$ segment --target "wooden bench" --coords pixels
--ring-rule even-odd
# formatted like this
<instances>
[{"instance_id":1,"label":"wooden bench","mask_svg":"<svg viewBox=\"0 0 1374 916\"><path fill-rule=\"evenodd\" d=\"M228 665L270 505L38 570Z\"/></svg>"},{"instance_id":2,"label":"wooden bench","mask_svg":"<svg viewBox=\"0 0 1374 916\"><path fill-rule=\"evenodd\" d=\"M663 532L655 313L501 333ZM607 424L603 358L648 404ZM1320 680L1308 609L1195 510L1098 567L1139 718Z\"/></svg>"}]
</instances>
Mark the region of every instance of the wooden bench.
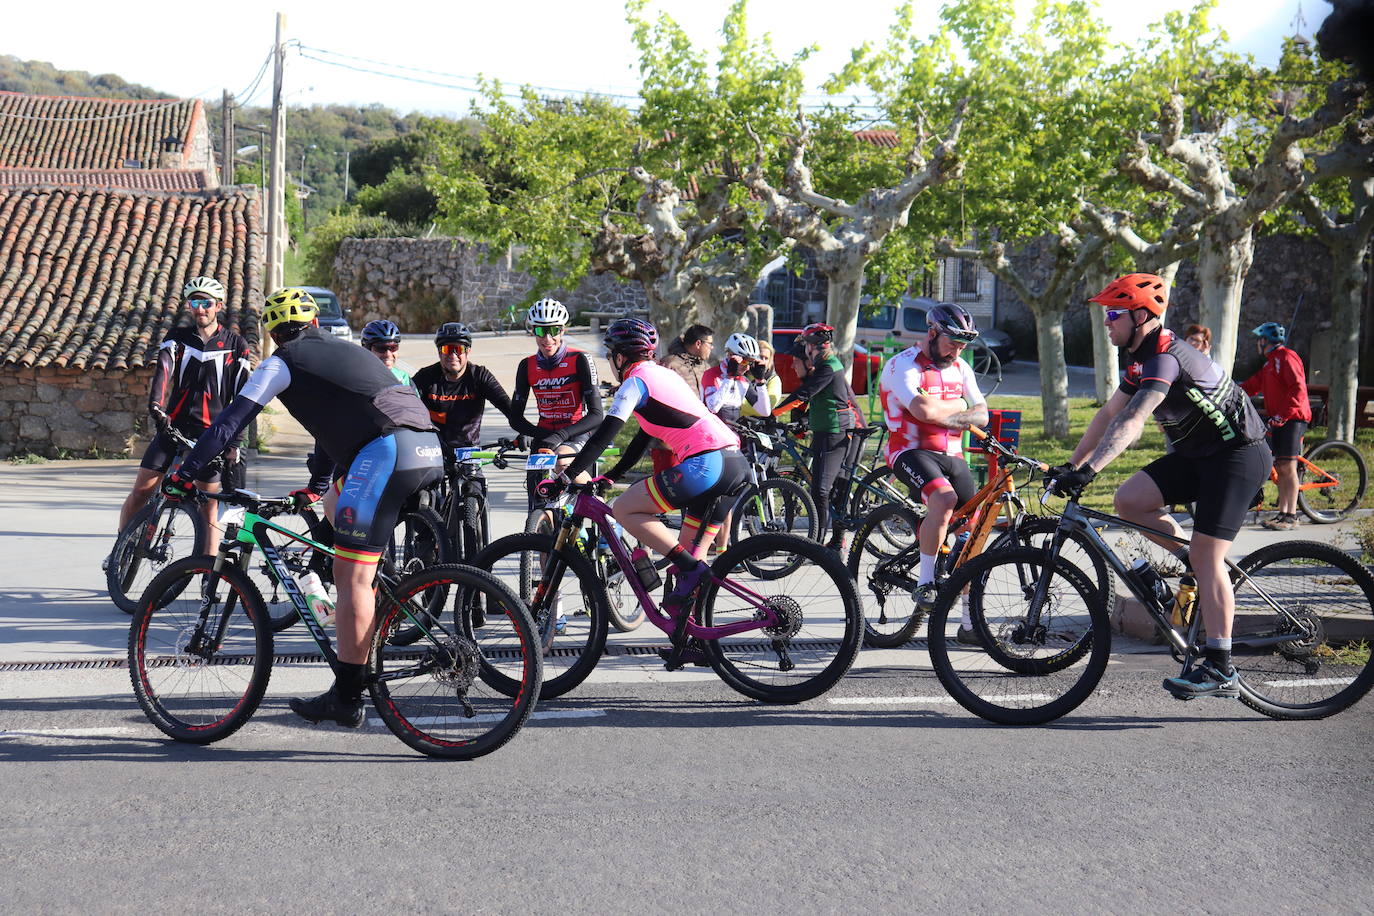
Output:
<instances>
[{"instance_id":1,"label":"wooden bench","mask_svg":"<svg viewBox=\"0 0 1374 916\"><path fill-rule=\"evenodd\" d=\"M600 325L602 321L612 321L624 317L636 317L648 319L649 315L649 309L627 309L629 310L585 312L579 314L589 319L591 336L597 336L600 332Z\"/></svg>"},{"instance_id":2,"label":"wooden bench","mask_svg":"<svg viewBox=\"0 0 1374 916\"><path fill-rule=\"evenodd\" d=\"M1371 401L1374 401L1374 386L1358 386L1356 392L1356 428L1374 428L1374 410L1371 410ZM1329 393L1329 385L1308 385L1308 394L1312 409L1312 425L1323 426L1327 424L1327 416Z\"/></svg>"}]
</instances>

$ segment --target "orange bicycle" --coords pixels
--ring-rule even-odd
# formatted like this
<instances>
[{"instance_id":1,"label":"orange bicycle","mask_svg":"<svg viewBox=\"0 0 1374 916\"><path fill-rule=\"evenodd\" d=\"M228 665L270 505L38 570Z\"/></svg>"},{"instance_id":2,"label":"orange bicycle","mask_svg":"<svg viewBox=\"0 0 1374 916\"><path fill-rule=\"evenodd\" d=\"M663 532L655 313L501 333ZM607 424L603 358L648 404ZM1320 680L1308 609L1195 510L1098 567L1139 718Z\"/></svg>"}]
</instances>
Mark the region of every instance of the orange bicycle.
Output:
<instances>
[{"instance_id":1,"label":"orange bicycle","mask_svg":"<svg viewBox=\"0 0 1374 916\"><path fill-rule=\"evenodd\" d=\"M1297 506L1313 523L1326 524L1338 522L1359 505L1365 493L1367 482L1366 464L1360 452L1350 443L1339 440L1329 440L1310 447L1297 459L1298 483ZM1260 490L1260 501L1251 508L1256 512L1273 507L1264 505L1264 491ZM1271 469L1269 480L1272 484L1277 482L1277 472Z\"/></svg>"},{"instance_id":2,"label":"orange bicycle","mask_svg":"<svg viewBox=\"0 0 1374 916\"><path fill-rule=\"evenodd\" d=\"M867 646L889 648L901 645L913 637L925 617L916 604L917 574L920 555L917 533L921 521L917 514L905 506L888 502L872 511L860 525L848 556L848 568L862 596L872 599L865 606L865 642ZM998 468L980 490L952 516L936 564L936 582L942 582L958 567L987 550L1016 546L1045 546L1058 528L1058 517L1028 515L1017 491L1035 475L1048 469L1046 464L1023 456L977 427L969 429L995 458ZM1062 549L1068 560L1087 572L1105 595L1112 593L1110 571L1082 533L1072 531ZM1030 473L1018 482L1015 475L1018 471Z\"/></svg>"}]
</instances>

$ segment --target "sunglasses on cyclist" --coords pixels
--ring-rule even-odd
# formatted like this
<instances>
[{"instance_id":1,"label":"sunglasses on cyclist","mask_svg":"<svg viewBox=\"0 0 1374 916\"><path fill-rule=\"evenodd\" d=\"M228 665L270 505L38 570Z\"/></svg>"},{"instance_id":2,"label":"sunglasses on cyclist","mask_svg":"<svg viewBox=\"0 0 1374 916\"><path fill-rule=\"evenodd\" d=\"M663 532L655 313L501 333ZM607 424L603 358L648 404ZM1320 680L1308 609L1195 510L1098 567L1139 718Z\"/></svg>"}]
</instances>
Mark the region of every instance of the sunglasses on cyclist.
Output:
<instances>
[{"instance_id":1,"label":"sunglasses on cyclist","mask_svg":"<svg viewBox=\"0 0 1374 916\"><path fill-rule=\"evenodd\" d=\"M1130 311L1129 309L1124 309L1118 310L1112 309L1105 310L1106 321L1114 321L1123 316L1129 315Z\"/></svg>"},{"instance_id":2,"label":"sunglasses on cyclist","mask_svg":"<svg viewBox=\"0 0 1374 916\"><path fill-rule=\"evenodd\" d=\"M940 328L940 332L952 341L957 343L966 345L971 343L978 338L978 332L974 331L954 331L944 328Z\"/></svg>"},{"instance_id":3,"label":"sunglasses on cyclist","mask_svg":"<svg viewBox=\"0 0 1374 916\"><path fill-rule=\"evenodd\" d=\"M560 326L536 326L532 329L535 337L554 337L562 335L564 328Z\"/></svg>"},{"instance_id":4,"label":"sunglasses on cyclist","mask_svg":"<svg viewBox=\"0 0 1374 916\"><path fill-rule=\"evenodd\" d=\"M219 304L217 300L209 299L188 299L186 302L187 307L192 309L201 310L210 309Z\"/></svg>"},{"instance_id":5,"label":"sunglasses on cyclist","mask_svg":"<svg viewBox=\"0 0 1374 916\"><path fill-rule=\"evenodd\" d=\"M374 351L389 352L396 352L399 348L399 344L395 343L375 343L369 345L369 349Z\"/></svg>"},{"instance_id":6,"label":"sunglasses on cyclist","mask_svg":"<svg viewBox=\"0 0 1374 916\"><path fill-rule=\"evenodd\" d=\"M466 345L454 343L440 345L438 349L441 355L462 355L467 353L470 348Z\"/></svg>"}]
</instances>

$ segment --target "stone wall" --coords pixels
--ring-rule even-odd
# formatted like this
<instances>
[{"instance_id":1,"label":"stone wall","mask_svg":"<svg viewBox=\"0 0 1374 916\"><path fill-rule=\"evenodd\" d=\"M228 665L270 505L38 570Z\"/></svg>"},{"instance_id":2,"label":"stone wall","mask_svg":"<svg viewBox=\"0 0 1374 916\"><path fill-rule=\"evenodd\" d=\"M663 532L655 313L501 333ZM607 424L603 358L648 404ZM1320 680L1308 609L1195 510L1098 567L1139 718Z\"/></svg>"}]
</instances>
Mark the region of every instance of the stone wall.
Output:
<instances>
[{"instance_id":1,"label":"stone wall","mask_svg":"<svg viewBox=\"0 0 1374 916\"><path fill-rule=\"evenodd\" d=\"M128 455L139 440L147 436L147 400L152 370L117 371L38 369L10 369L0 370L0 458L30 453L56 458L63 452L80 457L92 453Z\"/></svg>"},{"instance_id":2,"label":"stone wall","mask_svg":"<svg viewBox=\"0 0 1374 916\"><path fill-rule=\"evenodd\" d=\"M1237 349L1236 377L1243 378L1259 366L1259 358L1247 344L1248 331L1264 321L1276 321L1290 328L1290 345L1309 362L1309 372L1319 375L1326 370L1326 350L1321 334L1330 327L1330 252L1317 241L1293 235L1273 235L1257 238L1254 260L1243 290L1240 323L1241 337ZM998 284L996 325L1012 335L1026 359L1034 359L1036 351L1033 315L1005 284ZM1068 363L1076 365L1092 365L1088 320L1092 320L1085 299L1098 290L1078 289L1071 298L1064 324ZM1170 292L1167 326L1181 332L1186 326L1197 321L1199 296L1194 262L1183 262ZM1034 288L1051 270L1048 240L1038 240L1009 256L1017 269Z\"/></svg>"},{"instance_id":3,"label":"stone wall","mask_svg":"<svg viewBox=\"0 0 1374 916\"><path fill-rule=\"evenodd\" d=\"M355 329L379 317L392 320L406 333L429 333L445 321L461 321L479 330L495 328L506 309L524 300L533 287L533 278L518 269L518 260L507 256L488 261L488 247L454 238L402 239L345 239L335 259L336 292L350 313L349 320ZM572 313L648 306L641 285L607 275L589 275L573 290L550 290L546 293L564 302Z\"/></svg>"}]
</instances>

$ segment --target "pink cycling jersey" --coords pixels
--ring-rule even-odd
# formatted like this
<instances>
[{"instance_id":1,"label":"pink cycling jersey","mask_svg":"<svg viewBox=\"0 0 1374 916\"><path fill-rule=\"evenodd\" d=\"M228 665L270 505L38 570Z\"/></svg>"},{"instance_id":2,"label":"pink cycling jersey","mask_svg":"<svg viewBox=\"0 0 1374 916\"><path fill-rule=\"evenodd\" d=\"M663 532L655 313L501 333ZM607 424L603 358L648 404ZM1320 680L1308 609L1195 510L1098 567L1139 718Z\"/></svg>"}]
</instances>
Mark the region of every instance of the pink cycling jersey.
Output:
<instances>
[{"instance_id":1,"label":"pink cycling jersey","mask_svg":"<svg viewBox=\"0 0 1374 916\"><path fill-rule=\"evenodd\" d=\"M884 410L885 422L889 432L885 456L889 466L893 465L902 452L914 448L950 455L962 455L962 432L932 423L919 421L908 411L907 406L919 393L947 401L962 397L970 407L985 402L971 367L961 359L941 370L922 352L919 345L913 345L889 360L880 377L880 394Z\"/></svg>"},{"instance_id":2,"label":"pink cycling jersey","mask_svg":"<svg viewBox=\"0 0 1374 916\"><path fill-rule=\"evenodd\" d=\"M662 440L673 455L674 462L679 463L691 456L723 448L739 448L740 438L711 412L683 378L671 369L646 360L635 364L627 371L607 413L627 421L633 413L645 432Z\"/></svg>"}]
</instances>

